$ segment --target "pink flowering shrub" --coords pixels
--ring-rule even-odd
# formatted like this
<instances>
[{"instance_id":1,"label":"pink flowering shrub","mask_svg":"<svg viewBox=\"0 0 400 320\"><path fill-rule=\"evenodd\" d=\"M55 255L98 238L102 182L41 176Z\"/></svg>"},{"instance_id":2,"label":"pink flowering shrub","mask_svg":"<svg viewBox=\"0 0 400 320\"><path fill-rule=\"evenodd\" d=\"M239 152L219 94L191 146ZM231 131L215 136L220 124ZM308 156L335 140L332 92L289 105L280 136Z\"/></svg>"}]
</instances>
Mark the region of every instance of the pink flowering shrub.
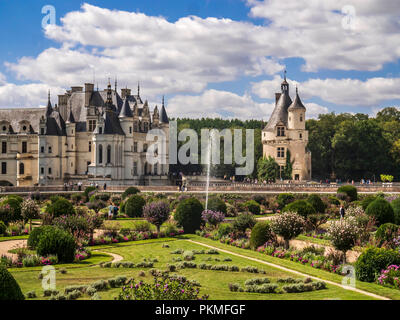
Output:
<instances>
[{"instance_id":1,"label":"pink flowering shrub","mask_svg":"<svg viewBox=\"0 0 400 320\"><path fill-rule=\"evenodd\" d=\"M304 228L305 228L306 222L303 217L294 212L287 211L281 214L275 215L271 221L271 228L274 233L279 235L283 237L285 241L286 250L289 246L289 240L296 237L303 232Z\"/></svg>"},{"instance_id":2,"label":"pink flowering shrub","mask_svg":"<svg viewBox=\"0 0 400 320\"><path fill-rule=\"evenodd\" d=\"M391 265L386 268L386 269L381 271L381 273L377 279L378 284L399 289L400 289L400 265Z\"/></svg>"},{"instance_id":3,"label":"pink flowering shrub","mask_svg":"<svg viewBox=\"0 0 400 320\"><path fill-rule=\"evenodd\" d=\"M204 210L202 213L202 220L206 223L214 227L215 227L220 223L224 221L225 217L224 213L218 211L208 210Z\"/></svg>"},{"instance_id":4,"label":"pink flowering shrub","mask_svg":"<svg viewBox=\"0 0 400 320\"><path fill-rule=\"evenodd\" d=\"M143 208L143 212L145 219L149 222L153 224L157 227L157 231L160 232L160 228L162 224L168 220L170 215L170 209L169 204L163 201L160 201L156 202L152 202L148 204Z\"/></svg>"}]
</instances>

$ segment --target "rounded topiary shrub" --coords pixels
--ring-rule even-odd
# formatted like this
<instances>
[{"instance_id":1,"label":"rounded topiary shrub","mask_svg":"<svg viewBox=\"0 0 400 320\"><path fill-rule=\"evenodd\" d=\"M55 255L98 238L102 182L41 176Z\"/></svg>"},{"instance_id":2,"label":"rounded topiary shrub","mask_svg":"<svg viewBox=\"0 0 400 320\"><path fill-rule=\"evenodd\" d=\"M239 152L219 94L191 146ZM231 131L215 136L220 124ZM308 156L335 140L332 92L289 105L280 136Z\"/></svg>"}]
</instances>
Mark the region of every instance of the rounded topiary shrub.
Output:
<instances>
[{"instance_id":1,"label":"rounded topiary shrub","mask_svg":"<svg viewBox=\"0 0 400 320\"><path fill-rule=\"evenodd\" d=\"M11 274L4 266L0 265L0 301L9 300L24 300L25 298L20 288L20 287L14 278Z\"/></svg>"},{"instance_id":2,"label":"rounded topiary shrub","mask_svg":"<svg viewBox=\"0 0 400 320\"><path fill-rule=\"evenodd\" d=\"M219 238L220 238L224 236L228 236L233 230L232 224L228 223L222 223L218 225L217 234Z\"/></svg>"},{"instance_id":3,"label":"rounded topiary shrub","mask_svg":"<svg viewBox=\"0 0 400 320\"><path fill-rule=\"evenodd\" d=\"M394 223L395 219L394 212L392 207L388 201L382 198L379 197L369 204L365 212L366 214L375 218L378 226L379 226L386 223Z\"/></svg>"},{"instance_id":4,"label":"rounded topiary shrub","mask_svg":"<svg viewBox=\"0 0 400 320\"><path fill-rule=\"evenodd\" d=\"M146 203L143 197L142 197L138 195L133 195L129 197L129 199L125 202L124 209L124 213L128 215L130 217L142 217L143 215L143 208Z\"/></svg>"},{"instance_id":5,"label":"rounded topiary shrub","mask_svg":"<svg viewBox=\"0 0 400 320\"><path fill-rule=\"evenodd\" d=\"M227 213L227 207L224 201L221 199L217 197L213 197L209 199L208 198L208 202L207 209L210 210L217 212L221 212L225 214Z\"/></svg>"},{"instance_id":6,"label":"rounded topiary shrub","mask_svg":"<svg viewBox=\"0 0 400 320\"><path fill-rule=\"evenodd\" d=\"M400 254L396 250L381 248L374 247L370 247L364 251L356 261L355 266L356 276L358 280L368 282L374 282L377 274L390 265L400 265Z\"/></svg>"},{"instance_id":7,"label":"rounded topiary shrub","mask_svg":"<svg viewBox=\"0 0 400 320\"><path fill-rule=\"evenodd\" d=\"M315 194L312 194L307 198L307 202L312 205L317 213L324 213L326 209L326 205L325 204L322 200L319 195Z\"/></svg>"},{"instance_id":8,"label":"rounded topiary shrub","mask_svg":"<svg viewBox=\"0 0 400 320\"><path fill-rule=\"evenodd\" d=\"M130 187L128 188L124 191L122 195L122 199L124 199L132 195L135 195L141 192L140 191L138 188L134 187Z\"/></svg>"},{"instance_id":9,"label":"rounded topiary shrub","mask_svg":"<svg viewBox=\"0 0 400 320\"><path fill-rule=\"evenodd\" d=\"M249 212L251 212L253 214L260 214L261 208L260 210L260 206L256 201L252 200L248 200L250 201L245 202L245 205Z\"/></svg>"},{"instance_id":10,"label":"rounded topiary shrub","mask_svg":"<svg viewBox=\"0 0 400 320\"><path fill-rule=\"evenodd\" d=\"M52 203L47 207L47 213L51 214L55 217L58 217L62 215L71 215L75 213L74 207L72 203L68 200L62 197L58 197L53 199Z\"/></svg>"},{"instance_id":11,"label":"rounded topiary shrub","mask_svg":"<svg viewBox=\"0 0 400 320\"><path fill-rule=\"evenodd\" d=\"M258 194L256 194L254 195L250 198L258 203L258 204L263 205L267 205L268 203L268 202L265 196Z\"/></svg>"},{"instance_id":12,"label":"rounded topiary shrub","mask_svg":"<svg viewBox=\"0 0 400 320\"><path fill-rule=\"evenodd\" d=\"M203 210L203 206L199 200L195 198L189 198L180 202L176 209L174 217L178 224L183 227L185 233L193 233L200 228L201 222L201 217Z\"/></svg>"},{"instance_id":13,"label":"rounded topiary shrub","mask_svg":"<svg viewBox=\"0 0 400 320\"><path fill-rule=\"evenodd\" d=\"M248 229L252 229L255 225L257 222L253 215L250 213L244 213L240 214L235 218L232 226L233 226L234 231L239 232L244 232Z\"/></svg>"},{"instance_id":14,"label":"rounded topiary shrub","mask_svg":"<svg viewBox=\"0 0 400 320\"><path fill-rule=\"evenodd\" d=\"M21 211L21 207L23 200L24 199L19 196L13 195L8 195L2 202L3 205L8 205L9 207L9 221L17 221L22 220Z\"/></svg>"},{"instance_id":15,"label":"rounded topiary shrub","mask_svg":"<svg viewBox=\"0 0 400 320\"><path fill-rule=\"evenodd\" d=\"M89 198L89 194L96 190L96 187L94 186L89 186L85 188L84 193L84 194L87 200Z\"/></svg>"},{"instance_id":16,"label":"rounded topiary shrub","mask_svg":"<svg viewBox=\"0 0 400 320\"><path fill-rule=\"evenodd\" d=\"M295 198L293 194L289 193L280 193L277 198L277 202L279 206L279 209L281 209L285 207L287 205L295 200Z\"/></svg>"},{"instance_id":17,"label":"rounded topiary shrub","mask_svg":"<svg viewBox=\"0 0 400 320\"><path fill-rule=\"evenodd\" d=\"M394 213L394 223L398 225L400 225L400 198L397 198L391 202L391 205L393 209Z\"/></svg>"},{"instance_id":18,"label":"rounded topiary shrub","mask_svg":"<svg viewBox=\"0 0 400 320\"><path fill-rule=\"evenodd\" d=\"M338 188L337 192L338 194L343 193L347 195L350 199L351 203L353 201L356 201L358 196L357 195L357 188L351 185L346 185Z\"/></svg>"},{"instance_id":19,"label":"rounded topiary shrub","mask_svg":"<svg viewBox=\"0 0 400 320\"><path fill-rule=\"evenodd\" d=\"M0 235L6 234L5 233L7 228L4 222L2 221L0 221Z\"/></svg>"},{"instance_id":20,"label":"rounded topiary shrub","mask_svg":"<svg viewBox=\"0 0 400 320\"><path fill-rule=\"evenodd\" d=\"M37 244L37 250L38 255L44 256L55 255L58 257L58 261L64 263L70 263L74 261L76 247L76 243L74 238L71 234L66 231L54 227L51 229L47 230L39 236L39 241Z\"/></svg>"},{"instance_id":21,"label":"rounded topiary shrub","mask_svg":"<svg viewBox=\"0 0 400 320\"><path fill-rule=\"evenodd\" d=\"M387 242L391 241L396 237L398 236L399 232L399 226L395 224L391 223L385 223L380 226L377 230L375 234L376 239L380 242L380 246L381 245L385 242Z\"/></svg>"},{"instance_id":22,"label":"rounded topiary shrub","mask_svg":"<svg viewBox=\"0 0 400 320\"><path fill-rule=\"evenodd\" d=\"M45 225L43 226L42 226L34 228L33 229L29 235L27 242L28 247L34 249L36 248L39 241L41 235L45 232L50 230L50 231L54 229L54 227L49 225Z\"/></svg>"},{"instance_id":23,"label":"rounded topiary shrub","mask_svg":"<svg viewBox=\"0 0 400 320\"><path fill-rule=\"evenodd\" d=\"M250 243L251 249L255 249L263 245L267 242L274 239L274 235L271 229L269 222L263 221L256 223L251 232Z\"/></svg>"},{"instance_id":24,"label":"rounded topiary shrub","mask_svg":"<svg viewBox=\"0 0 400 320\"><path fill-rule=\"evenodd\" d=\"M361 206L363 209L365 211L370 203L372 203L376 198L375 196L369 195L365 197L364 197L362 201L361 202Z\"/></svg>"},{"instance_id":25,"label":"rounded topiary shrub","mask_svg":"<svg viewBox=\"0 0 400 320\"><path fill-rule=\"evenodd\" d=\"M290 203L284 207L283 212L294 212L304 217L306 217L311 214L315 214L317 212L316 211L312 205L308 202L304 200L297 200L291 203Z\"/></svg>"},{"instance_id":26,"label":"rounded topiary shrub","mask_svg":"<svg viewBox=\"0 0 400 320\"><path fill-rule=\"evenodd\" d=\"M340 201L337 197L333 196L329 196L328 199L329 203L335 205L340 205Z\"/></svg>"}]
</instances>

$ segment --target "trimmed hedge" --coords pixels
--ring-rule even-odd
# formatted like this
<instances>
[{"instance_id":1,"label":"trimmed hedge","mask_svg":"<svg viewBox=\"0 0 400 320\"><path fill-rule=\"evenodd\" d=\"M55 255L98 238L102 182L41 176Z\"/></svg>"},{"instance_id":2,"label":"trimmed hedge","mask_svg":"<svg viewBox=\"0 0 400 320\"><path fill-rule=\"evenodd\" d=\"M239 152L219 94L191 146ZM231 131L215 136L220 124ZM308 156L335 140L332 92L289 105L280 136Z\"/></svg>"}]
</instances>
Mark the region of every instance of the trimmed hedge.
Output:
<instances>
[{"instance_id":1,"label":"trimmed hedge","mask_svg":"<svg viewBox=\"0 0 400 320\"><path fill-rule=\"evenodd\" d=\"M250 248L255 249L263 245L268 241L274 239L274 235L272 231L269 223L265 221L261 221L256 223L251 232L250 241Z\"/></svg>"},{"instance_id":2,"label":"trimmed hedge","mask_svg":"<svg viewBox=\"0 0 400 320\"><path fill-rule=\"evenodd\" d=\"M49 225L45 225L43 226L42 226L34 228L33 229L29 235L27 242L28 247L34 249L36 248L42 234L48 231L50 231L54 229L54 227Z\"/></svg>"},{"instance_id":3,"label":"trimmed hedge","mask_svg":"<svg viewBox=\"0 0 400 320\"><path fill-rule=\"evenodd\" d=\"M225 214L227 213L227 207L224 201L221 199L217 197L213 197L209 199L208 198L208 202L207 209L210 210L217 212L221 212Z\"/></svg>"},{"instance_id":4,"label":"trimmed hedge","mask_svg":"<svg viewBox=\"0 0 400 320\"><path fill-rule=\"evenodd\" d=\"M143 215L143 208L146 203L143 197L139 195L133 195L129 197L129 199L125 202L124 209L124 213L128 215L130 217L142 217Z\"/></svg>"},{"instance_id":5,"label":"trimmed hedge","mask_svg":"<svg viewBox=\"0 0 400 320\"><path fill-rule=\"evenodd\" d=\"M287 205L295 200L295 198L293 194L289 193L280 193L277 198L277 202L279 206L279 209L282 209Z\"/></svg>"},{"instance_id":6,"label":"trimmed hedge","mask_svg":"<svg viewBox=\"0 0 400 320\"><path fill-rule=\"evenodd\" d=\"M304 217L306 217L311 214L315 214L316 212L315 208L308 202L304 200L297 200L289 204L284 207L283 212L294 212Z\"/></svg>"},{"instance_id":7,"label":"trimmed hedge","mask_svg":"<svg viewBox=\"0 0 400 320\"><path fill-rule=\"evenodd\" d=\"M364 211L366 210L370 203L372 203L375 199L376 201L376 196L369 195L367 196L361 201L361 205Z\"/></svg>"},{"instance_id":8,"label":"trimmed hedge","mask_svg":"<svg viewBox=\"0 0 400 320\"><path fill-rule=\"evenodd\" d=\"M389 202L383 198L377 197L374 201L369 204L365 212L366 214L375 218L377 222L378 227L379 226L386 223L394 223L395 221L395 217L393 209Z\"/></svg>"},{"instance_id":9,"label":"trimmed hedge","mask_svg":"<svg viewBox=\"0 0 400 320\"><path fill-rule=\"evenodd\" d=\"M122 199L124 199L132 195L135 195L141 192L140 191L138 188L134 187L130 187L128 188L124 191L122 195Z\"/></svg>"},{"instance_id":10,"label":"trimmed hedge","mask_svg":"<svg viewBox=\"0 0 400 320\"><path fill-rule=\"evenodd\" d=\"M337 193L343 193L347 195L350 199L350 202L355 201L356 201L358 197L357 192L357 188L351 185L346 185L338 188Z\"/></svg>"},{"instance_id":11,"label":"trimmed hedge","mask_svg":"<svg viewBox=\"0 0 400 320\"><path fill-rule=\"evenodd\" d=\"M57 255L59 262L70 263L74 261L76 247L76 243L74 237L69 233L63 230L53 227L52 230L50 229L40 235L39 240L37 244L37 251L38 255L44 256L53 255Z\"/></svg>"},{"instance_id":12,"label":"trimmed hedge","mask_svg":"<svg viewBox=\"0 0 400 320\"><path fill-rule=\"evenodd\" d=\"M378 228L375 234L376 239L380 242L380 245L387 241L392 241L394 237L398 235L399 230L399 226L395 224L391 223L385 223Z\"/></svg>"},{"instance_id":13,"label":"trimmed hedge","mask_svg":"<svg viewBox=\"0 0 400 320\"><path fill-rule=\"evenodd\" d=\"M201 215L203 211L203 206L198 199L194 198L189 198L180 202L176 209L176 214L175 212L174 218L178 223L179 225L183 227L185 233L193 233L200 228L201 222Z\"/></svg>"},{"instance_id":14,"label":"trimmed hedge","mask_svg":"<svg viewBox=\"0 0 400 320\"><path fill-rule=\"evenodd\" d=\"M400 198L397 198L391 202L391 205L393 209L394 213L394 223L398 225L400 225Z\"/></svg>"},{"instance_id":15,"label":"trimmed hedge","mask_svg":"<svg viewBox=\"0 0 400 320\"><path fill-rule=\"evenodd\" d=\"M384 269L393 264L398 265L400 264L400 255L396 250L382 248L370 247L362 253L355 263L356 276L358 280L368 282L374 282L377 275Z\"/></svg>"},{"instance_id":16,"label":"trimmed hedge","mask_svg":"<svg viewBox=\"0 0 400 320\"><path fill-rule=\"evenodd\" d=\"M244 204L250 213L258 215L259 213L260 215L261 208L260 210L260 205L254 200L250 200L246 202Z\"/></svg>"},{"instance_id":17,"label":"trimmed hedge","mask_svg":"<svg viewBox=\"0 0 400 320\"><path fill-rule=\"evenodd\" d=\"M312 205L317 213L324 213L326 209L326 205L325 204L322 200L319 195L315 194L311 194L307 199L307 202Z\"/></svg>"},{"instance_id":18,"label":"trimmed hedge","mask_svg":"<svg viewBox=\"0 0 400 320\"><path fill-rule=\"evenodd\" d=\"M234 231L241 232L245 232L247 228L248 229L252 229L255 225L257 222L253 215L250 213L242 213L235 218L232 226L234 230Z\"/></svg>"},{"instance_id":19,"label":"trimmed hedge","mask_svg":"<svg viewBox=\"0 0 400 320\"><path fill-rule=\"evenodd\" d=\"M22 292L20 287L17 282L11 274L4 266L0 265L0 301L9 300L25 300L25 297Z\"/></svg>"},{"instance_id":20,"label":"trimmed hedge","mask_svg":"<svg viewBox=\"0 0 400 320\"><path fill-rule=\"evenodd\" d=\"M47 207L47 213L51 213L54 217L58 217L62 215L71 215L75 213L74 207L72 203L68 200L62 197L55 197L57 198L52 198L52 203L50 203Z\"/></svg>"},{"instance_id":21,"label":"trimmed hedge","mask_svg":"<svg viewBox=\"0 0 400 320\"><path fill-rule=\"evenodd\" d=\"M4 222L2 221L0 221L0 235L3 235L6 231L7 228Z\"/></svg>"}]
</instances>

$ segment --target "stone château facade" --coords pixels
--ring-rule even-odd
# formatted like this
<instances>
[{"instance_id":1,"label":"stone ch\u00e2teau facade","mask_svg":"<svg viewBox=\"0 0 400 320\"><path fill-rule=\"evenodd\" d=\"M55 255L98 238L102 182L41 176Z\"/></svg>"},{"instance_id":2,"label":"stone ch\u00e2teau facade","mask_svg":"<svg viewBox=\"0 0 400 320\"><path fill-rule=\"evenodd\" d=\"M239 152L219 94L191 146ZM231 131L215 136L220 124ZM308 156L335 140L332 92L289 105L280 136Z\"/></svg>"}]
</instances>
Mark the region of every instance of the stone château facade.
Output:
<instances>
[{"instance_id":1,"label":"stone ch\u00e2teau facade","mask_svg":"<svg viewBox=\"0 0 400 320\"><path fill-rule=\"evenodd\" d=\"M306 109L299 96L297 88L296 89L296 95L294 101L291 100L289 93L289 85L285 78L281 85L281 93L276 93L276 103L275 108L266 127L262 131L263 154L265 158L270 156L276 160L282 171L286 164L287 156L289 151L290 157L290 161L293 162L292 179L302 181L311 179L311 153L307 150L308 136L308 132L305 128L306 113Z\"/></svg>"},{"instance_id":2,"label":"stone ch\u00e2teau facade","mask_svg":"<svg viewBox=\"0 0 400 320\"><path fill-rule=\"evenodd\" d=\"M0 109L0 141L1 145L0 162L0 185L26 186L43 185L58 185L71 182L94 183L113 185L168 185L168 155L169 123L163 100L161 110L156 106L151 114L147 100L142 102L139 85L137 95L132 95L130 89L122 89L119 96L116 85L113 91L110 84L104 91L94 90L94 84L86 83L84 87L73 87L64 94L58 96L58 105L52 106L49 93L47 108ZM164 157L165 163L148 164L146 156L147 149L154 141L146 141L148 130L158 128L165 134L166 147L154 152L163 154L159 158Z\"/></svg>"}]
</instances>

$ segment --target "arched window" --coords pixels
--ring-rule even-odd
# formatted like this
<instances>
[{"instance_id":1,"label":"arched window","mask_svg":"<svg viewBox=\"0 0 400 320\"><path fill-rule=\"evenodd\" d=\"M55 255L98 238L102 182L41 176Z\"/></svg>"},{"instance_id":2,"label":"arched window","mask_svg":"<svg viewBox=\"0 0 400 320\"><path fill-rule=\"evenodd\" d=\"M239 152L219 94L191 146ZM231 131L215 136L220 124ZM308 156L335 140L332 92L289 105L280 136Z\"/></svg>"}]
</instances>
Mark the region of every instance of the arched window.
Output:
<instances>
[{"instance_id":1,"label":"arched window","mask_svg":"<svg viewBox=\"0 0 400 320\"><path fill-rule=\"evenodd\" d=\"M112 146L108 145L107 150L107 163L111 163L111 147Z\"/></svg>"},{"instance_id":2,"label":"arched window","mask_svg":"<svg viewBox=\"0 0 400 320\"><path fill-rule=\"evenodd\" d=\"M101 164L103 163L103 149L102 145L99 145L99 153L98 157L99 161L98 160L99 164Z\"/></svg>"},{"instance_id":3,"label":"arched window","mask_svg":"<svg viewBox=\"0 0 400 320\"><path fill-rule=\"evenodd\" d=\"M22 163L20 163L19 168L19 173L20 175L24 175L24 164Z\"/></svg>"}]
</instances>

